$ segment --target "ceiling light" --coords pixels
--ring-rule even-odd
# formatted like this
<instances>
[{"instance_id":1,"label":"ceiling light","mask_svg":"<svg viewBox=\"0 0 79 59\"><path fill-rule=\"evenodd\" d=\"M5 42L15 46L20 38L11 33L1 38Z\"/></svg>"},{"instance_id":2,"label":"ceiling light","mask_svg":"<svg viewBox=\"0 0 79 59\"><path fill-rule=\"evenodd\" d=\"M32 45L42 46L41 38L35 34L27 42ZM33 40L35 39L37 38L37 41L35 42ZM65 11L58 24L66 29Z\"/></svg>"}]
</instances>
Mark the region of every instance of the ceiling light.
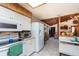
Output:
<instances>
[{"instance_id":1,"label":"ceiling light","mask_svg":"<svg viewBox=\"0 0 79 59\"><path fill-rule=\"evenodd\" d=\"M29 3L30 6L35 7L42 5L44 3Z\"/></svg>"}]
</instances>

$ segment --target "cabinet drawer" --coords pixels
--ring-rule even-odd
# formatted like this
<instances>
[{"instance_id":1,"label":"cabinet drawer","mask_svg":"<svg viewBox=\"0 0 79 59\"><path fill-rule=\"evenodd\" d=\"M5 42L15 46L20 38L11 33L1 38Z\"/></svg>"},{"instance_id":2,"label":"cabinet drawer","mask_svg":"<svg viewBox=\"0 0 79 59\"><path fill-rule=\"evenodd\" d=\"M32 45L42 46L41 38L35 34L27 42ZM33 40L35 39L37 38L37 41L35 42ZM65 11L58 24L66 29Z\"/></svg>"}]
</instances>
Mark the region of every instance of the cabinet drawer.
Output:
<instances>
[{"instance_id":1,"label":"cabinet drawer","mask_svg":"<svg viewBox=\"0 0 79 59\"><path fill-rule=\"evenodd\" d=\"M79 56L79 46L67 44L63 43L59 43L59 52L61 52L65 54L71 55L75 56L73 55L78 56Z\"/></svg>"}]
</instances>

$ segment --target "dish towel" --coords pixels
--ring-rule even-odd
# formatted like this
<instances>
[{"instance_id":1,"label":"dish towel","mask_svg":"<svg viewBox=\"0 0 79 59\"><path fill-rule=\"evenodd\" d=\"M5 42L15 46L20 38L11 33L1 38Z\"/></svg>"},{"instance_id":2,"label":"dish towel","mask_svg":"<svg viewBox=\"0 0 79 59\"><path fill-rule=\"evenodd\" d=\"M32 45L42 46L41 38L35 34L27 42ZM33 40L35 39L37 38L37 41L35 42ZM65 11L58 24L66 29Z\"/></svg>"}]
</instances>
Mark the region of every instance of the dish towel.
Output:
<instances>
[{"instance_id":1,"label":"dish towel","mask_svg":"<svg viewBox=\"0 0 79 59\"><path fill-rule=\"evenodd\" d=\"M22 43L18 43L16 44L15 44L9 48L7 55L10 56L17 56L23 53L23 44Z\"/></svg>"}]
</instances>

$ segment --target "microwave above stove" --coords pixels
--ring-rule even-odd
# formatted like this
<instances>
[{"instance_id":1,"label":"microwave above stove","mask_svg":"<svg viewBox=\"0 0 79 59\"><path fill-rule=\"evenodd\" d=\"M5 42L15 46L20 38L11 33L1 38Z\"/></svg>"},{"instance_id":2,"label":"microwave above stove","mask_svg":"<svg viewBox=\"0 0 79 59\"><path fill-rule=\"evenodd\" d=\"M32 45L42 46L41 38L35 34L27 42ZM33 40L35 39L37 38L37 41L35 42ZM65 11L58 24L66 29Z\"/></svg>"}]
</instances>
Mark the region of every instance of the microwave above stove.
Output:
<instances>
[{"instance_id":1,"label":"microwave above stove","mask_svg":"<svg viewBox=\"0 0 79 59\"><path fill-rule=\"evenodd\" d=\"M14 21L16 20L6 18L4 17L0 17L0 32L5 31L21 31L21 27L22 27L20 22Z\"/></svg>"}]
</instances>

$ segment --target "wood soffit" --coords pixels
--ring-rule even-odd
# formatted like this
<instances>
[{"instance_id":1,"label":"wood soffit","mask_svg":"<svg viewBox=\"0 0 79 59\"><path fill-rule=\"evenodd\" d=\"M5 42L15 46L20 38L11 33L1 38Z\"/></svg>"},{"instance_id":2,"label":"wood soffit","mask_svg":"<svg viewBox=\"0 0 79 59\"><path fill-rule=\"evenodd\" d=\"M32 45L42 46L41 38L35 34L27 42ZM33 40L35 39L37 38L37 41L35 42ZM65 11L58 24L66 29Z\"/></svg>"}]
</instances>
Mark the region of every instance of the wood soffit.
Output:
<instances>
[{"instance_id":1,"label":"wood soffit","mask_svg":"<svg viewBox=\"0 0 79 59\"><path fill-rule=\"evenodd\" d=\"M32 18L32 12L31 12L20 5L16 3L0 3L0 6L2 6L9 9L18 13L25 16Z\"/></svg>"}]
</instances>

